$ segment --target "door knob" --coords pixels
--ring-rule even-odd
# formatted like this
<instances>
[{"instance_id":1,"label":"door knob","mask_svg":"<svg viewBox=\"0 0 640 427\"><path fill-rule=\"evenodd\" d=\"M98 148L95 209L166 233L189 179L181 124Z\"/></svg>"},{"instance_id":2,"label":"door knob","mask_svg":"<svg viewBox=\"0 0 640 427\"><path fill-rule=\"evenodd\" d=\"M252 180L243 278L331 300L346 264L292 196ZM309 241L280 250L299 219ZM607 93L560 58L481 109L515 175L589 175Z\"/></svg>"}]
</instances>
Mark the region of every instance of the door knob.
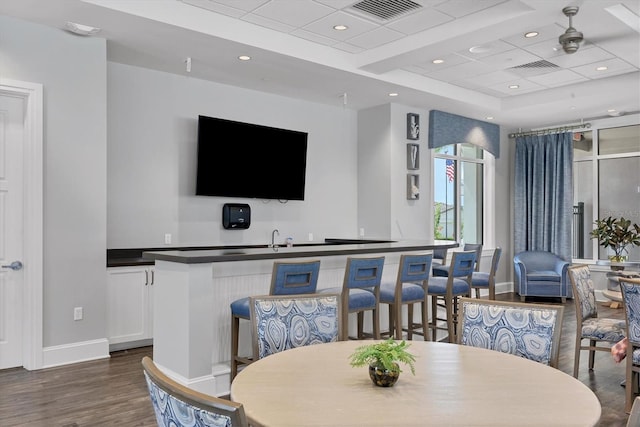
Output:
<instances>
[{"instance_id":1,"label":"door knob","mask_svg":"<svg viewBox=\"0 0 640 427\"><path fill-rule=\"evenodd\" d=\"M7 265L2 265L2 268L6 268L11 269L15 271L20 270L22 269L23 265L21 261L13 261L11 264Z\"/></svg>"}]
</instances>

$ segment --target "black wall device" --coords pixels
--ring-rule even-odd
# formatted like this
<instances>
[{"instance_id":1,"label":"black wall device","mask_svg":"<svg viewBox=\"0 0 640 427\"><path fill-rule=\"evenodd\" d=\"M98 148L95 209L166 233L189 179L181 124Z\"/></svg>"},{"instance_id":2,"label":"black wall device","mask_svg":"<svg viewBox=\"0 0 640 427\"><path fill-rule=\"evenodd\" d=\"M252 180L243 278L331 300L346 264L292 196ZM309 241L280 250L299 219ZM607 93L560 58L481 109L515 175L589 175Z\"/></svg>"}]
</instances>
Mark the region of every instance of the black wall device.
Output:
<instances>
[{"instance_id":1,"label":"black wall device","mask_svg":"<svg viewBox=\"0 0 640 427\"><path fill-rule=\"evenodd\" d=\"M251 221L251 207L247 204L232 204L228 203L223 205L223 227L226 229L248 229Z\"/></svg>"}]
</instances>

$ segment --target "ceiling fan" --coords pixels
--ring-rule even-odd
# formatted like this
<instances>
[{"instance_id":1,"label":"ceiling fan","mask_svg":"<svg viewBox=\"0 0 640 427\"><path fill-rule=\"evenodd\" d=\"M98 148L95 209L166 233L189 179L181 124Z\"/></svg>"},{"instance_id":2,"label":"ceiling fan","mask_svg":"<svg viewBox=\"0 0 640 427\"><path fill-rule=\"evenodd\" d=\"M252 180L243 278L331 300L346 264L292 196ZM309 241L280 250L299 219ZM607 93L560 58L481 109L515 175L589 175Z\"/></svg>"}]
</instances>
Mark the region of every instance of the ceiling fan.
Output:
<instances>
[{"instance_id":1,"label":"ceiling fan","mask_svg":"<svg viewBox=\"0 0 640 427\"><path fill-rule=\"evenodd\" d=\"M559 42L565 52L569 54L575 53L579 48L580 44L583 40L583 34L575 29L572 24L572 18L577 14L579 10L579 6L568 6L562 9L563 13L569 18L569 26L563 34L559 36Z\"/></svg>"}]
</instances>

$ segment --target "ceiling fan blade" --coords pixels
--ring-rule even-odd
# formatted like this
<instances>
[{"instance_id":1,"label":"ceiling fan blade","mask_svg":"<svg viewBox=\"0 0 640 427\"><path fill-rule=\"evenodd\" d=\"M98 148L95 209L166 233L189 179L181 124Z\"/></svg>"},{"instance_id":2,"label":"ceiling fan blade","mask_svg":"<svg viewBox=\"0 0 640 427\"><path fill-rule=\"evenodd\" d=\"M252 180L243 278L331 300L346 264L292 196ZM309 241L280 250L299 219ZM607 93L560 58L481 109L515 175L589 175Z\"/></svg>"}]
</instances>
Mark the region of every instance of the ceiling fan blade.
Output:
<instances>
[{"instance_id":1,"label":"ceiling fan blade","mask_svg":"<svg viewBox=\"0 0 640 427\"><path fill-rule=\"evenodd\" d=\"M611 34L600 36L593 37L589 37L585 40L589 42L589 43L598 45L598 44L618 41L628 37L627 34L623 33L617 33L615 34Z\"/></svg>"}]
</instances>

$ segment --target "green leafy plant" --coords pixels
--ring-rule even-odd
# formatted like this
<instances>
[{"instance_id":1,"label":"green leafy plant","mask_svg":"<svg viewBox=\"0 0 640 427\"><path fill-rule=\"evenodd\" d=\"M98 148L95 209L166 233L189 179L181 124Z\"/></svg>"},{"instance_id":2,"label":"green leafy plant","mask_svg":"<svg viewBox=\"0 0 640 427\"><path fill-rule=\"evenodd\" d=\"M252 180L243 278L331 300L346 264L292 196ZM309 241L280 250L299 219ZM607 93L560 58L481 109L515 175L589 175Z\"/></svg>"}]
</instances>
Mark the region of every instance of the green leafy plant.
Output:
<instances>
[{"instance_id":1,"label":"green leafy plant","mask_svg":"<svg viewBox=\"0 0 640 427\"><path fill-rule=\"evenodd\" d=\"M624 217L616 218L610 216L604 219L598 219L594 222L595 227L590 233L591 239L598 239L600 246L612 249L615 255L609 257L611 261L617 262L621 262L626 260L625 252L628 245L640 246L640 226L637 224L632 224L630 220L625 219Z\"/></svg>"},{"instance_id":2,"label":"green leafy plant","mask_svg":"<svg viewBox=\"0 0 640 427\"><path fill-rule=\"evenodd\" d=\"M360 367L370 365L382 367L387 370L392 371L399 369L398 363L404 363L410 367L412 374L415 374L415 356L406 350L411 345L404 341L394 341L391 337L387 340L379 343L365 345L358 347L350 357L350 364L354 367Z\"/></svg>"}]
</instances>

